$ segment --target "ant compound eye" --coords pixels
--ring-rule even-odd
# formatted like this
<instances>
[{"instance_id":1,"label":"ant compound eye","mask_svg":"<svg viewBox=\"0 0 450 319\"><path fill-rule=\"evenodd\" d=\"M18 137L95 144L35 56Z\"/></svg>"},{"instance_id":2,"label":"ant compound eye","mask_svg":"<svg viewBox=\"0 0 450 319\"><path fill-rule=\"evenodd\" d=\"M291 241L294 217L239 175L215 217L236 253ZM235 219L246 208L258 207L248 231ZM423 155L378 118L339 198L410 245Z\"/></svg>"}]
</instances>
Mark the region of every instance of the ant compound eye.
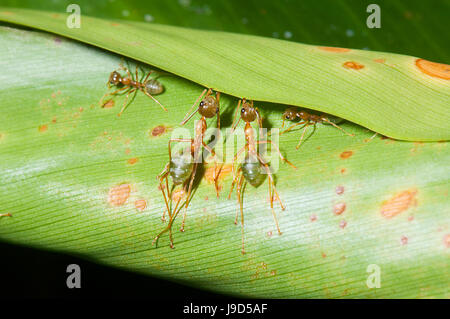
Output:
<instances>
[{"instance_id":1,"label":"ant compound eye","mask_svg":"<svg viewBox=\"0 0 450 319\"><path fill-rule=\"evenodd\" d=\"M203 102L202 100L199 105L201 107L203 107L205 104L204 100Z\"/></svg>"},{"instance_id":2,"label":"ant compound eye","mask_svg":"<svg viewBox=\"0 0 450 319\"><path fill-rule=\"evenodd\" d=\"M245 111L245 109L243 107L241 110L241 113L244 113Z\"/></svg>"},{"instance_id":3,"label":"ant compound eye","mask_svg":"<svg viewBox=\"0 0 450 319\"><path fill-rule=\"evenodd\" d=\"M290 116L288 115L284 117L288 120L290 120Z\"/></svg>"}]
</instances>

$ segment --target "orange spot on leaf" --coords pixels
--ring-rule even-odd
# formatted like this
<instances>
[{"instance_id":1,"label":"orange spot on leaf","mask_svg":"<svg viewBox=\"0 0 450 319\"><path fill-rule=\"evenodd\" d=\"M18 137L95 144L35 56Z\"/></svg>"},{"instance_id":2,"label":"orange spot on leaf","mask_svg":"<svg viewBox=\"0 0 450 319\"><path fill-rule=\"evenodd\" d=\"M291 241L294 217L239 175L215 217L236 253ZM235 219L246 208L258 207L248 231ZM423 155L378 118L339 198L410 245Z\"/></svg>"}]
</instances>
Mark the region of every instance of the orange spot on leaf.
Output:
<instances>
[{"instance_id":1,"label":"orange spot on leaf","mask_svg":"<svg viewBox=\"0 0 450 319\"><path fill-rule=\"evenodd\" d=\"M340 224L339 225L340 228L344 229L346 227L347 223L345 220L341 220Z\"/></svg>"},{"instance_id":2,"label":"orange spot on leaf","mask_svg":"<svg viewBox=\"0 0 450 319\"><path fill-rule=\"evenodd\" d=\"M444 237L444 244L446 248L450 248L450 234L446 234Z\"/></svg>"},{"instance_id":3,"label":"orange spot on leaf","mask_svg":"<svg viewBox=\"0 0 450 319\"><path fill-rule=\"evenodd\" d=\"M335 191L337 195L341 195L343 194L345 189L344 190L344 186L340 185L336 187Z\"/></svg>"},{"instance_id":4,"label":"orange spot on leaf","mask_svg":"<svg viewBox=\"0 0 450 319\"><path fill-rule=\"evenodd\" d=\"M415 195L417 194L417 190L413 189L411 190L407 190L400 193L396 195L390 199L385 201L382 203L381 212L382 215L387 218L391 218L399 214L408 209L411 205L415 203Z\"/></svg>"},{"instance_id":5,"label":"orange spot on leaf","mask_svg":"<svg viewBox=\"0 0 450 319\"><path fill-rule=\"evenodd\" d=\"M342 159L346 159L352 156L353 155L353 151L345 151L341 153L340 156Z\"/></svg>"},{"instance_id":6,"label":"orange spot on leaf","mask_svg":"<svg viewBox=\"0 0 450 319\"><path fill-rule=\"evenodd\" d=\"M218 175L216 176L218 180L222 180L228 175L232 172L232 165L228 164L229 165L223 165L222 167L218 166L216 168L216 173L215 173L215 169L214 165L209 166L205 171L204 177L208 182L213 183L214 183L214 173Z\"/></svg>"},{"instance_id":7,"label":"orange spot on leaf","mask_svg":"<svg viewBox=\"0 0 450 319\"><path fill-rule=\"evenodd\" d=\"M347 48L334 47L330 47L322 46L324 47L319 47L319 49L330 52L339 52L337 53L347 52L351 51L351 50Z\"/></svg>"},{"instance_id":8,"label":"orange spot on leaf","mask_svg":"<svg viewBox=\"0 0 450 319\"><path fill-rule=\"evenodd\" d=\"M101 106L104 108L111 108L113 107L115 103L114 100L111 99L107 101Z\"/></svg>"},{"instance_id":9,"label":"orange spot on leaf","mask_svg":"<svg viewBox=\"0 0 450 319\"><path fill-rule=\"evenodd\" d=\"M421 59L417 59L415 64L422 72L430 76L439 78L447 80L450 80L450 65L432 62L427 60Z\"/></svg>"},{"instance_id":10,"label":"orange spot on leaf","mask_svg":"<svg viewBox=\"0 0 450 319\"><path fill-rule=\"evenodd\" d=\"M385 63L386 61L386 59L382 58L376 58L378 59L373 59L374 62L379 63Z\"/></svg>"},{"instance_id":11,"label":"orange spot on leaf","mask_svg":"<svg viewBox=\"0 0 450 319\"><path fill-rule=\"evenodd\" d=\"M48 130L48 125L44 124L45 125L40 125L38 128L39 132L44 132Z\"/></svg>"},{"instance_id":12,"label":"orange spot on leaf","mask_svg":"<svg viewBox=\"0 0 450 319\"><path fill-rule=\"evenodd\" d=\"M133 165L139 161L139 158L131 158L128 160L128 164Z\"/></svg>"},{"instance_id":13,"label":"orange spot on leaf","mask_svg":"<svg viewBox=\"0 0 450 319\"><path fill-rule=\"evenodd\" d=\"M110 189L108 197L108 202L113 206L122 206L126 202L130 195L131 190L131 186L128 184L121 184Z\"/></svg>"},{"instance_id":14,"label":"orange spot on leaf","mask_svg":"<svg viewBox=\"0 0 450 319\"><path fill-rule=\"evenodd\" d=\"M333 210L335 215L340 215L344 212L346 208L346 204L343 202L339 202L334 205Z\"/></svg>"},{"instance_id":15,"label":"orange spot on leaf","mask_svg":"<svg viewBox=\"0 0 450 319\"><path fill-rule=\"evenodd\" d=\"M135 208L140 211L144 211L146 209L147 205L147 204L146 200L142 199L140 199L135 201Z\"/></svg>"},{"instance_id":16,"label":"orange spot on leaf","mask_svg":"<svg viewBox=\"0 0 450 319\"><path fill-rule=\"evenodd\" d=\"M408 237L404 236L402 236L401 239L401 243L402 245L406 245L408 242Z\"/></svg>"},{"instance_id":17,"label":"orange spot on leaf","mask_svg":"<svg viewBox=\"0 0 450 319\"><path fill-rule=\"evenodd\" d=\"M364 65L361 64L353 61L348 61L343 64L343 67L352 69L356 70L360 70L360 69L364 68Z\"/></svg>"},{"instance_id":18,"label":"orange spot on leaf","mask_svg":"<svg viewBox=\"0 0 450 319\"><path fill-rule=\"evenodd\" d=\"M154 137L160 136L166 132L167 130L167 128L163 125L159 125L155 127L154 127L151 132L151 135Z\"/></svg>"}]
</instances>

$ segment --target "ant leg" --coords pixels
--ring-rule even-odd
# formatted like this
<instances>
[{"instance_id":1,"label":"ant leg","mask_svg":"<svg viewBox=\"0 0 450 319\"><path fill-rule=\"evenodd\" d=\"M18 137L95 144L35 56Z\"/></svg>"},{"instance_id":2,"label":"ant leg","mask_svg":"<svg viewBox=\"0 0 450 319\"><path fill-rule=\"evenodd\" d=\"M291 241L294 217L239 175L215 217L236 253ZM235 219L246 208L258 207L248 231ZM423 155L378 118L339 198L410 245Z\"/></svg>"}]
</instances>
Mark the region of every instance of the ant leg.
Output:
<instances>
[{"instance_id":1,"label":"ant leg","mask_svg":"<svg viewBox=\"0 0 450 319\"><path fill-rule=\"evenodd\" d=\"M229 200L231 197L232 192L234 189L234 187L240 176L240 174L241 170L239 169L238 173L233 178L233 179L230 191L228 197Z\"/></svg>"},{"instance_id":2,"label":"ant leg","mask_svg":"<svg viewBox=\"0 0 450 319\"><path fill-rule=\"evenodd\" d=\"M190 197L194 180L195 178L196 170L198 166L198 163L194 163L194 165L192 173L189 184L187 196L186 200L185 207L183 215L182 224L180 230L182 232L184 232L185 221L187 213L187 211L190 201Z\"/></svg>"},{"instance_id":3,"label":"ant leg","mask_svg":"<svg viewBox=\"0 0 450 319\"><path fill-rule=\"evenodd\" d=\"M151 98L160 106L161 106L162 109L167 112L168 110L155 98L150 94L143 88L139 89L145 94Z\"/></svg>"},{"instance_id":4,"label":"ant leg","mask_svg":"<svg viewBox=\"0 0 450 319\"><path fill-rule=\"evenodd\" d=\"M277 145L272 141L261 140L263 141L258 141L255 143L260 144L270 144L275 147L275 149L279 155L280 158L285 162L295 169L297 169L295 165L294 165L284 157L283 156Z\"/></svg>"},{"instance_id":5,"label":"ant leg","mask_svg":"<svg viewBox=\"0 0 450 319\"><path fill-rule=\"evenodd\" d=\"M173 241L171 234L172 225L174 221L176 216L175 214L171 215L169 210L169 222L167 226L156 236L152 242L152 245L157 244L157 243L159 239L165 232L169 231L170 245L171 248L174 248ZM180 197L177 202L176 207L177 208L181 200L181 197Z\"/></svg>"},{"instance_id":6,"label":"ant leg","mask_svg":"<svg viewBox=\"0 0 450 319\"><path fill-rule=\"evenodd\" d=\"M125 100L123 104L123 106L118 115L118 116L122 116L121 115L128 105L128 101L129 95L133 92L135 92L136 95L137 90L138 89L134 88L130 90L126 96Z\"/></svg>"},{"instance_id":7,"label":"ant leg","mask_svg":"<svg viewBox=\"0 0 450 319\"><path fill-rule=\"evenodd\" d=\"M301 137L298 144L297 143L296 149L299 149L300 145L301 145L305 134L309 125L310 125L312 124L308 123L306 125L305 123L304 129L302 133Z\"/></svg>"},{"instance_id":8,"label":"ant leg","mask_svg":"<svg viewBox=\"0 0 450 319\"><path fill-rule=\"evenodd\" d=\"M169 209L168 204L165 193L164 188L165 187L162 182L164 179L166 182L166 188L168 195L167 195L170 199L170 193L168 185L168 179L167 177L169 173L169 167L170 163L167 163L164 168L162 172L157 176L157 180L159 180L160 184L160 189L163 194L165 201L166 205L166 209L163 213L163 215L161 219L164 223L165 221L165 216L167 210L168 213Z\"/></svg>"},{"instance_id":9,"label":"ant leg","mask_svg":"<svg viewBox=\"0 0 450 319\"><path fill-rule=\"evenodd\" d=\"M204 89L200 95L195 101L191 108L188 112L183 120L180 124L180 125L184 125L187 121L189 121L192 116L198 111L196 110L192 111L197 104L200 99L201 101L201 99L205 93L206 92L208 91L208 94L211 89L207 90L208 89Z\"/></svg>"},{"instance_id":10,"label":"ant leg","mask_svg":"<svg viewBox=\"0 0 450 319\"><path fill-rule=\"evenodd\" d=\"M110 95L114 95L121 91L126 89L130 89L130 87L124 87L119 89L118 89L115 91L110 93L108 92L103 95L99 102L99 105L103 107L106 103L107 102L103 102L104 98Z\"/></svg>"},{"instance_id":11,"label":"ant leg","mask_svg":"<svg viewBox=\"0 0 450 319\"><path fill-rule=\"evenodd\" d=\"M217 92L216 95L216 99L218 108L217 113L217 128L220 132L220 92Z\"/></svg>"},{"instance_id":12,"label":"ant leg","mask_svg":"<svg viewBox=\"0 0 450 319\"><path fill-rule=\"evenodd\" d=\"M273 199L275 193L279 201L283 211L284 207L276 191L275 185L272 174L269 167L268 166L260 156L258 153L257 156L266 171L267 174L269 178L269 190L270 202L272 214L274 218L277 229L279 235L283 234L282 233L279 227L278 221L273 206Z\"/></svg>"},{"instance_id":13,"label":"ant leg","mask_svg":"<svg viewBox=\"0 0 450 319\"><path fill-rule=\"evenodd\" d=\"M237 152L233 158L232 162L231 166L232 164L232 173L234 179L235 176L235 163L237 159L237 158L242 152L248 148L248 145L246 145L243 147Z\"/></svg>"},{"instance_id":14,"label":"ant leg","mask_svg":"<svg viewBox=\"0 0 450 319\"><path fill-rule=\"evenodd\" d=\"M164 211L162 218L161 218L164 223L165 219L165 214L167 210L168 214L170 212L169 205L164 188L166 188L167 194L167 196L171 199L170 195L171 196L168 185L168 179L167 177L169 173L169 163L167 163L163 171L159 176L158 174L158 178L160 181L160 189L163 195L166 207L166 211ZM166 184L166 186L163 185L163 179L165 180ZM163 177L159 177L162 175L163 175Z\"/></svg>"},{"instance_id":15,"label":"ant leg","mask_svg":"<svg viewBox=\"0 0 450 319\"><path fill-rule=\"evenodd\" d=\"M218 159L216 154L214 150L212 149L202 141L202 144L205 149L208 150L209 153L213 155L214 159L214 172L213 176L214 180L214 184L216 192L217 198L219 198L219 191L218 182L218 178L220 175L220 170L218 176L217 174L217 167Z\"/></svg>"},{"instance_id":16,"label":"ant leg","mask_svg":"<svg viewBox=\"0 0 450 319\"><path fill-rule=\"evenodd\" d=\"M175 138L171 138L169 141L168 145L169 151L169 160L170 162L172 157L171 152L171 143L174 142L190 142L192 144L194 141L194 139L189 139Z\"/></svg>"},{"instance_id":17,"label":"ant leg","mask_svg":"<svg viewBox=\"0 0 450 319\"><path fill-rule=\"evenodd\" d=\"M170 208L172 205L172 199L174 185L170 190L169 187L168 178L165 178L166 183L167 195L170 200ZM165 216L166 211L164 211L161 221L164 222L166 221ZM170 212L168 208L167 212L169 215L170 216L169 212Z\"/></svg>"},{"instance_id":18,"label":"ant leg","mask_svg":"<svg viewBox=\"0 0 450 319\"><path fill-rule=\"evenodd\" d=\"M242 173L237 187L237 196L240 209L241 219L241 229L242 247L242 251L241 249L242 254L245 254L244 243L244 224L243 205L243 185L245 188L245 183L244 185L245 179ZM235 224L237 224L237 219L238 215L236 210L236 215ZM242 188L242 193L241 191Z\"/></svg>"},{"instance_id":19,"label":"ant leg","mask_svg":"<svg viewBox=\"0 0 450 319\"><path fill-rule=\"evenodd\" d=\"M241 117L240 116L236 123L236 121L237 115L242 101L242 104L245 99L244 99L240 99L238 102L238 104L235 113L233 117L232 127L231 134L233 133L236 128L238 124L241 119Z\"/></svg>"},{"instance_id":20,"label":"ant leg","mask_svg":"<svg viewBox=\"0 0 450 319\"><path fill-rule=\"evenodd\" d=\"M13 216L9 213L3 213L5 214L0 214L0 217L11 217Z\"/></svg>"},{"instance_id":21,"label":"ant leg","mask_svg":"<svg viewBox=\"0 0 450 319\"><path fill-rule=\"evenodd\" d=\"M252 99L251 103L251 107L254 108L256 113L259 127L259 136L263 135L262 134L262 130L263 129L262 122L262 118L260 114L259 109L256 107L254 107L254 103Z\"/></svg>"},{"instance_id":22,"label":"ant leg","mask_svg":"<svg viewBox=\"0 0 450 319\"><path fill-rule=\"evenodd\" d=\"M150 70L146 76L143 81L140 82L145 83L148 79L150 75L154 72L152 69L151 72Z\"/></svg>"},{"instance_id":23,"label":"ant leg","mask_svg":"<svg viewBox=\"0 0 450 319\"><path fill-rule=\"evenodd\" d=\"M355 136L355 134L352 134L345 131L345 130L334 123L332 122L328 119L324 117L322 117L321 120L326 122L339 129L345 133L346 135L351 136Z\"/></svg>"},{"instance_id":24,"label":"ant leg","mask_svg":"<svg viewBox=\"0 0 450 319\"><path fill-rule=\"evenodd\" d=\"M302 121L297 123L296 123L290 126L285 130L281 132L280 131L280 135L281 135L292 130L293 128L306 123L307 122Z\"/></svg>"},{"instance_id":25,"label":"ant leg","mask_svg":"<svg viewBox=\"0 0 450 319\"><path fill-rule=\"evenodd\" d=\"M135 81L139 81L138 72L138 66L136 63L135 70Z\"/></svg>"},{"instance_id":26,"label":"ant leg","mask_svg":"<svg viewBox=\"0 0 450 319\"><path fill-rule=\"evenodd\" d=\"M169 167L170 163L167 163L164 168L162 172L157 176L157 181L158 179L161 183L161 181L166 178L169 173Z\"/></svg>"}]
</instances>

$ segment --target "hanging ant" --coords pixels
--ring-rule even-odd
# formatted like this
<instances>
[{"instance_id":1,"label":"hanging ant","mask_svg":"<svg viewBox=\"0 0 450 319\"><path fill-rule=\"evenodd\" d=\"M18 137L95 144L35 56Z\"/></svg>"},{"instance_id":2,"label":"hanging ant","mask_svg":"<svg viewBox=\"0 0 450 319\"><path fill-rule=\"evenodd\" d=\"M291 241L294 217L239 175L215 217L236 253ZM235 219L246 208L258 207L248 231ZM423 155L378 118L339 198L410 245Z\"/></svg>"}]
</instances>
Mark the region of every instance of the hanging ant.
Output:
<instances>
[{"instance_id":1,"label":"hanging ant","mask_svg":"<svg viewBox=\"0 0 450 319\"><path fill-rule=\"evenodd\" d=\"M162 93L164 89L163 85L155 79L148 80L149 76L155 71L152 70L146 75L143 81L139 81L138 72L138 67L136 66L134 79L128 68L126 68L121 62L120 64L119 70L124 70L127 74L127 76L122 76L117 70L112 72L109 77L107 84L109 89L113 86L119 87L117 90L111 93L107 93L101 98L100 103L103 107L106 103L103 101L106 96L112 95L111 96L115 95L120 92L122 94L127 93L123 106L118 115L118 116L122 116L121 115L128 105L127 102L130 94L134 92L141 91L145 94L151 98L163 108L163 110L167 112L167 109L157 100L152 96Z\"/></svg>"},{"instance_id":2,"label":"hanging ant","mask_svg":"<svg viewBox=\"0 0 450 319\"><path fill-rule=\"evenodd\" d=\"M344 120L330 115L322 114L318 115L310 113L302 109L295 107L291 107L286 109L282 116L283 120L282 128L286 119L287 120L293 121L300 118L300 122L294 124L289 127L285 130L280 133L281 134L289 131L295 127L300 125L304 125L304 129L301 136L300 140L296 147L297 150L302 142L308 126L313 125L314 127L313 132L315 131L317 123L327 123L343 131L347 135L354 136L354 134L349 133L340 127L334 122L339 123Z\"/></svg>"},{"instance_id":3,"label":"hanging ant","mask_svg":"<svg viewBox=\"0 0 450 319\"><path fill-rule=\"evenodd\" d=\"M192 158L193 150L191 145L190 153L186 152L172 157L170 144L172 140L169 140L169 161L162 172L157 177L160 183L159 187L163 195L166 207L162 219L165 222L165 214L167 210L169 217L169 221L167 227L162 230L154 239L152 244L156 244L158 240L165 232L169 231L170 247L174 249L172 233L172 225L179 212L186 203L186 200L180 207L179 205L186 192L185 190L186 186L186 182L192 174L193 170L193 156ZM175 208L172 211L172 200L174 196L174 188L179 185L183 185L179 192ZM173 186L171 191L169 188L168 175L172 180ZM187 158L186 154L190 156Z\"/></svg>"},{"instance_id":4,"label":"hanging ant","mask_svg":"<svg viewBox=\"0 0 450 319\"><path fill-rule=\"evenodd\" d=\"M198 111L202 118L197 123L195 129L195 135L193 139L189 139L173 138L169 140L169 161L162 172L158 177L160 181L160 185L165 201L167 211L169 215L169 225L154 239L153 243L156 243L160 236L168 230L172 249L173 248L172 231L172 226L173 222L180 210L184 207L184 211L182 223L180 231L184 231L185 222L187 210L191 199L191 194L194 181L198 166L202 158L204 148L215 158L214 181L217 196L219 196L219 191L217 182L216 169L217 159L214 150L207 145L203 140L207 127L206 118L211 118L217 115L217 126L220 130L219 106L220 92L217 92L213 97L211 89L205 89L197 99L181 124L183 125L192 118L193 115ZM173 191L169 193L168 182L168 175L172 178L174 186L183 184L182 192L186 195L186 200L180 207L179 204L182 196L180 196L173 211L171 209ZM181 156L179 155L172 157L171 150L171 142L185 142L190 143L190 151L185 153ZM199 99L202 99L195 111L190 114L189 113L197 104ZM162 184L164 179L166 184L167 197ZM202 98L207 90L206 96ZM191 155L186 157L186 153Z\"/></svg>"},{"instance_id":5,"label":"hanging ant","mask_svg":"<svg viewBox=\"0 0 450 319\"><path fill-rule=\"evenodd\" d=\"M257 108L253 104L252 100L249 104L244 98L238 102L238 111L242 100L242 106L239 120L232 127L233 132L241 118L245 123L244 131L246 143L235 155L232 162L233 180L228 198L230 198L235 185L237 184L237 198L240 210L242 245L242 254L245 254L244 241L244 226L243 203L243 194L247 181L253 186L258 187L262 183L266 174L269 179L269 194L271 210L273 215L278 233L282 235L273 206L274 198L279 202L282 210L286 210L276 190L273 176L269 166L265 160L258 154L257 147L258 144L271 144L275 149L282 160L294 168L297 169L293 164L283 157L278 147L272 141L266 140L256 140L254 131L250 123L258 119L260 131L262 130L262 124L261 117ZM245 151L245 158L238 170L237 174L234 173L234 164L240 154ZM237 224L238 216L238 211L236 211L235 224Z\"/></svg>"}]
</instances>

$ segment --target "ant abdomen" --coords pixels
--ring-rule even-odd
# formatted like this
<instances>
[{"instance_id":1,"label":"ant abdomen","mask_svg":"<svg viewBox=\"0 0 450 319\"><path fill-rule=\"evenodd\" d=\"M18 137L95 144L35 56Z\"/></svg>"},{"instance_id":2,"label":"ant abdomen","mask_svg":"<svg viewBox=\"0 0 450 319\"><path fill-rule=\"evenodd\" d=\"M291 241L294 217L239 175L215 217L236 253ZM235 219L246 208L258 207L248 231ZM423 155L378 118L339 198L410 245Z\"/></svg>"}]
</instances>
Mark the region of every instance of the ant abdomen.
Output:
<instances>
[{"instance_id":1,"label":"ant abdomen","mask_svg":"<svg viewBox=\"0 0 450 319\"><path fill-rule=\"evenodd\" d=\"M181 155L172 157L170 162L169 169L169 173L172 179L174 184L177 185L181 184L188 179L192 172L193 168L193 161L192 156L184 156Z\"/></svg>"},{"instance_id":2,"label":"ant abdomen","mask_svg":"<svg viewBox=\"0 0 450 319\"><path fill-rule=\"evenodd\" d=\"M241 166L242 173L244 177L252 186L256 187L260 185L264 180L265 178L265 174L263 174L263 170L261 165L257 158L247 155L244 160Z\"/></svg>"},{"instance_id":3,"label":"ant abdomen","mask_svg":"<svg viewBox=\"0 0 450 319\"><path fill-rule=\"evenodd\" d=\"M154 79L152 79L150 80L145 82L145 87L144 87L146 92L153 95L161 94L164 90L164 88L162 84L158 81Z\"/></svg>"}]
</instances>

